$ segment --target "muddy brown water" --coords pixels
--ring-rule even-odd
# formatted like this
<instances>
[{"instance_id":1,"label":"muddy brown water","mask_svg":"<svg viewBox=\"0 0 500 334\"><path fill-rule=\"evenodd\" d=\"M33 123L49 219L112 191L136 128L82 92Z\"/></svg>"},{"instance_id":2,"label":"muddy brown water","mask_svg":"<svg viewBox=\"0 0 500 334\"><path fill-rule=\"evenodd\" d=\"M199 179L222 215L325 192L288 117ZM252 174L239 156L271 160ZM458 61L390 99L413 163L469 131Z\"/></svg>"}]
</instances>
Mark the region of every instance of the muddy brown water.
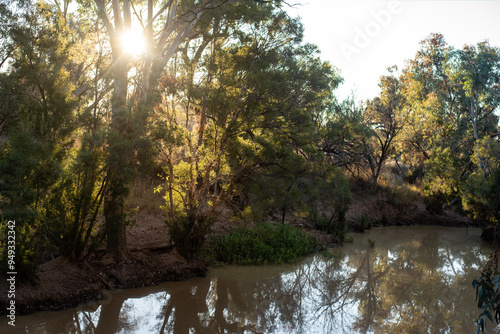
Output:
<instances>
[{"instance_id":1,"label":"muddy brown water","mask_svg":"<svg viewBox=\"0 0 500 334\"><path fill-rule=\"evenodd\" d=\"M479 274L491 251L491 246L481 241L479 229L426 226L374 228L362 234L353 234L354 242L329 251L330 255L315 254L294 265L230 266L210 269L207 276L182 282L168 282L155 287L126 290L114 293L106 292L104 300L57 312L40 312L27 316L17 316L15 329L7 325L7 319L0 319L1 333L268 333L475 333L474 319L479 315L475 302L475 293L471 283ZM488 333L496 333L489 322ZM369 240L373 240L376 246L370 247Z\"/></svg>"}]
</instances>

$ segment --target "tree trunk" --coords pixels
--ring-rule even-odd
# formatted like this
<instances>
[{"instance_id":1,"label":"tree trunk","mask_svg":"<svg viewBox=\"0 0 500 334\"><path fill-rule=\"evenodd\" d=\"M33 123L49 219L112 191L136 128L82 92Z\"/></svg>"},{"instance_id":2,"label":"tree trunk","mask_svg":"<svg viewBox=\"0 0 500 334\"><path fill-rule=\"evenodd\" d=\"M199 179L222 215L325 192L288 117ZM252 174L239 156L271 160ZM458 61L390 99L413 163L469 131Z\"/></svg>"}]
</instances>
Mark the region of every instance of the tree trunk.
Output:
<instances>
[{"instance_id":1,"label":"tree trunk","mask_svg":"<svg viewBox=\"0 0 500 334\"><path fill-rule=\"evenodd\" d=\"M479 139L477 127L477 114L475 111L473 98L471 98L470 116L473 128L473 133L475 141L478 141ZM480 155L478 151L477 155L480 169L483 171L483 174L486 174L486 169L483 163L481 155Z\"/></svg>"},{"instance_id":2,"label":"tree trunk","mask_svg":"<svg viewBox=\"0 0 500 334\"><path fill-rule=\"evenodd\" d=\"M129 185L131 177L132 166L128 166L132 159L132 148L130 142L130 126L129 111L126 105L127 98L128 76L128 57L123 53L114 57L114 66L113 70L114 84L114 92L112 100L112 117L108 139L108 171L107 180L108 184L104 202L104 206L105 226L107 238L107 252L111 254L118 260L127 259L126 221L125 223L125 201L129 191Z\"/></svg>"},{"instance_id":3,"label":"tree trunk","mask_svg":"<svg viewBox=\"0 0 500 334\"><path fill-rule=\"evenodd\" d=\"M123 191L126 187L123 178L112 172L108 176L111 190L106 193L104 204L105 225L107 240L106 249L108 253L112 255L118 260L123 260L127 258L127 248L126 229L124 209L125 196L124 196ZM116 190L122 188L121 192Z\"/></svg>"},{"instance_id":4,"label":"tree trunk","mask_svg":"<svg viewBox=\"0 0 500 334\"><path fill-rule=\"evenodd\" d=\"M125 201L129 191L128 171L125 170L125 163L120 164L117 160L110 163L110 169L108 173L108 190L105 195L104 204L105 225L107 240L106 248L107 252L111 254L118 260L123 260L127 258L127 251Z\"/></svg>"}]
</instances>

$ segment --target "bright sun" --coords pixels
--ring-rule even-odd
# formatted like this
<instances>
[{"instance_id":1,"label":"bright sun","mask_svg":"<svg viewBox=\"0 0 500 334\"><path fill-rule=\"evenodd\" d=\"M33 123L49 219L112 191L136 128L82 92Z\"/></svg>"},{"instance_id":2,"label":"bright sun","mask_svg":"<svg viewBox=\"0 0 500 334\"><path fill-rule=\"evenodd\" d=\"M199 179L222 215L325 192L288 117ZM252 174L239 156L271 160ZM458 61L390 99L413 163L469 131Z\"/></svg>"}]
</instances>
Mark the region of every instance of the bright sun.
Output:
<instances>
[{"instance_id":1,"label":"bright sun","mask_svg":"<svg viewBox=\"0 0 500 334\"><path fill-rule=\"evenodd\" d=\"M124 52L128 54L133 56L137 56L141 54L145 51L146 47L145 39L142 33L138 31L130 30L131 31L126 31L122 34L121 38L121 42Z\"/></svg>"}]
</instances>

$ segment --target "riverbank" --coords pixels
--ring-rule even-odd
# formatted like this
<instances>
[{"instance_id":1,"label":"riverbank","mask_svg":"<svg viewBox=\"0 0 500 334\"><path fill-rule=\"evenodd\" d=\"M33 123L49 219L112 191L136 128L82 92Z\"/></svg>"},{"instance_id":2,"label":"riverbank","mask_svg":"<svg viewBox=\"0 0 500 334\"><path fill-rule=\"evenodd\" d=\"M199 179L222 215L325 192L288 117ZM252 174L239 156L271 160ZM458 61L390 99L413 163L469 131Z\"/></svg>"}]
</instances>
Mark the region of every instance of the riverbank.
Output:
<instances>
[{"instance_id":1,"label":"riverbank","mask_svg":"<svg viewBox=\"0 0 500 334\"><path fill-rule=\"evenodd\" d=\"M116 289L131 288L155 285L165 281L177 281L205 275L207 268L206 264L200 259L188 261L179 255L168 243L168 230L164 222L165 216L158 212L140 211L135 217L136 222L127 232L129 255L128 260L117 263L96 256L84 264L77 265L61 257L41 264L38 272L39 280L36 286L26 283L17 282L15 299L17 314L25 314L45 310L58 310L78 305L90 300L97 300L101 298L103 289ZM480 225L458 214L451 208L438 215L429 212L420 198L404 205L396 205L387 192L381 191L368 193L362 188L352 190L353 202L345 218L351 231L361 231L372 226L399 225L434 225L464 227ZM312 222L292 218L288 223L299 225L320 243L331 246L339 245L340 241L333 235L315 230ZM212 232L217 234L226 233L231 230L230 213L221 215ZM0 314L5 314L7 307L7 292L0 295ZM8 291L8 282L3 277L0 282L0 291Z\"/></svg>"},{"instance_id":2,"label":"riverbank","mask_svg":"<svg viewBox=\"0 0 500 334\"><path fill-rule=\"evenodd\" d=\"M168 230L164 222L165 216L158 213L150 213L142 211L135 216L136 222L127 232L129 255L127 260L115 264L111 259L97 255L84 264L76 264L62 257L58 257L39 266L38 274L39 280L35 286L27 282L17 281L15 294L16 314L24 315L39 311L54 311L76 306L88 301L102 299L102 290L123 289L157 285L162 282L186 280L195 277L205 276L208 269L206 263L200 259L187 260L178 254L176 250L168 245ZM333 236L326 233L305 228L310 235L323 244L335 244L339 241ZM7 293L1 293L0 298L0 314L5 314L8 304ZM9 291L8 284L6 277L1 277L0 286L0 291ZM225 225L220 223L214 226L214 233L227 233L223 226L227 226L227 221Z\"/></svg>"},{"instance_id":3,"label":"riverbank","mask_svg":"<svg viewBox=\"0 0 500 334\"><path fill-rule=\"evenodd\" d=\"M401 188L389 186L385 187L381 186L371 191L365 183L353 183L351 185L351 192L353 199L352 203L346 215L346 220L352 231L361 231L363 227L378 226L432 225L455 227L485 227L484 222L473 221L459 212L460 211L457 205L448 207L443 209L438 213L429 211L417 187L410 188L407 184Z\"/></svg>"},{"instance_id":4,"label":"riverbank","mask_svg":"<svg viewBox=\"0 0 500 334\"><path fill-rule=\"evenodd\" d=\"M46 311L59 310L79 305L88 301L102 299L102 290L107 289L113 290L117 289L132 288L155 285L165 281L177 281L205 275L207 270L205 263L201 260L187 261L174 250L165 248L130 250L128 259L119 263L106 262L100 259L95 259L83 264L78 265L60 257L40 265L38 272L39 279L36 286L22 281L16 284L15 298L16 314L27 314L38 311ZM7 293L2 293L0 300L0 313L5 314L7 307ZM0 286L0 291L8 291L6 279L2 279Z\"/></svg>"}]
</instances>

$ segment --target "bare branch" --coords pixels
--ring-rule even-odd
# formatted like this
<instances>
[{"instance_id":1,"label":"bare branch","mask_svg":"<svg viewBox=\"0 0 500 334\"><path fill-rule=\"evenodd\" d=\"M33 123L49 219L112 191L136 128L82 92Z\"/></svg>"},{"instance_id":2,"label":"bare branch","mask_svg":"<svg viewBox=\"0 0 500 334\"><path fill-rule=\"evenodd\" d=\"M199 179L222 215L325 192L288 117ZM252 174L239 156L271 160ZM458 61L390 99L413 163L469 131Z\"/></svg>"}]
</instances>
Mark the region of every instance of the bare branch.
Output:
<instances>
[{"instance_id":1,"label":"bare branch","mask_svg":"<svg viewBox=\"0 0 500 334\"><path fill-rule=\"evenodd\" d=\"M107 15L105 7L104 0L94 0L96 5L97 5L98 11L98 15L101 19L106 29L108 34L110 38L113 45L115 35L115 31L113 26L110 21L109 17Z\"/></svg>"}]
</instances>

